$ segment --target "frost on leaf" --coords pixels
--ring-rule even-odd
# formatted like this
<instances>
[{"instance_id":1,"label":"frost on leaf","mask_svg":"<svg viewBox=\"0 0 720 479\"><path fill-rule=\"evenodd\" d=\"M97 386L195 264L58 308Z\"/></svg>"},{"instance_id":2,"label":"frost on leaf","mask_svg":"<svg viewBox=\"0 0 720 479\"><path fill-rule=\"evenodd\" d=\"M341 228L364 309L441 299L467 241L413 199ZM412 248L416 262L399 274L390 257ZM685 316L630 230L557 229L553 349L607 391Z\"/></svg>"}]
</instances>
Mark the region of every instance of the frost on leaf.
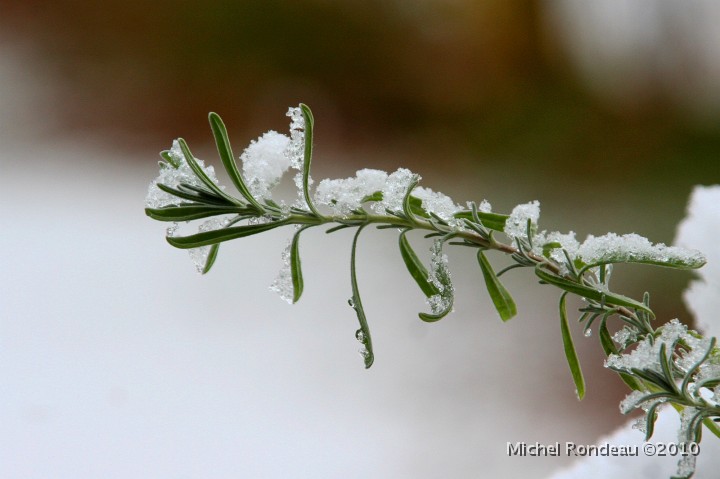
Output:
<instances>
[{"instance_id":1,"label":"frost on leaf","mask_svg":"<svg viewBox=\"0 0 720 479\"><path fill-rule=\"evenodd\" d=\"M203 247L193 248L188 250L190 257L199 273L203 273L211 248L211 246L201 246ZM202 223L199 227L199 233L217 230L222 228L227 225L227 220L224 220L219 217L214 217Z\"/></svg>"},{"instance_id":2,"label":"frost on leaf","mask_svg":"<svg viewBox=\"0 0 720 479\"><path fill-rule=\"evenodd\" d=\"M674 319L662 326L660 336L651 341L651 338L647 337L638 343L636 348L628 354L612 355L605 361L605 366L612 369L628 372L632 372L632 369L648 370L660 374L664 374L660 362L660 350L662 345L665 344L665 349L666 359L670 359L674 352L676 343L680 340L684 340L692 336L687 332L687 327L681 323L676 319Z\"/></svg>"},{"instance_id":3,"label":"frost on leaf","mask_svg":"<svg viewBox=\"0 0 720 479\"><path fill-rule=\"evenodd\" d=\"M302 171L304 162L305 134L305 122L300 107L290 107L286 115L291 118L290 129L290 140L285 153L292 168Z\"/></svg>"},{"instance_id":4,"label":"frost on leaf","mask_svg":"<svg viewBox=\"0 0 720 479\"><path fill-rule=\"evenodd\" d=\"M418 186L412 191L412 196L421 200L423 210L430 214L434 214L443 220L447 222L454 220L453 214L461 210L460 206L454 203L452 199L443 193L433 191L432 189Z\"/></svg>"},{"instance_id":5,"label":"frost on leaf","mask_svg":"<svg viewBox=\"0 0 720 479\"><path fill-rule=\"evenodd\" d=\"M584 263L589 264L620 262L645 262L677 264L689 267L698 267L705 263L705 257L698 251L672 246L667 246L661 243L654 245L646 238L633 233L622 235L618 235L614 233L610 233L597 237L591 235L583 242L578 251L578 255Z\"/></svg>"},{"instance_id":6,"label":"frost on leaf","mask_svg":"<svg viewBox=\"0 0 720 479\"><path fill-rule=\"evenodd\" d=\"M538 255L545 255L556 262L560 265L560 274L568 273L566 264L567 260L565 252L572 261L577 255L580 244L576 239L575 233L571 231L565 234L556 231L548 233L545 230L533 236L533 252ZM554 245L556 246L548 249L546 245ZM547 253L544 251L547 248Z\"/></svg>"},{"instance_id":7,"label":"frost on leaf","mask_svg":"<svg viewBox=\"0 0 720 479\"><path fill-rule=\"evenodd\" d=\"M625 349L631 344L637 341L638 332L637 328L629 326L625 326L615 333L612 338L614 342L618 344L621 349Z\"/></svg>"},{"instance_id":8,"label":"frost on leaf","mask_svg":"<svg viewBox=\"0 0 720 479\"><path fill-rule=\"evenodd\" d=\"M271 190L280 180L282 176L290 166L290 159L286 153L291 142L288 136L272 131L268 131L262 136L250 143L241 156L243 171L243 176L253 197L271 199Z\"/></svg>"},{"instance_id":9,"label":"frost on leaf","mask_svg":"<svg viewBox=\"0 0 720 479\"><path fill-rule=\"evenodd\" d=\"M177 140L174 140L171 148L168 153L174 164L161 163L160 171L158 176L149 186L145 204L147 208L151 208L156 209L174 205L178 205L186 201L159 189L157 185L160 184L176 189L181 184L188 184L193 186L202 187L204 186L201 180L197 177L188 164ZM196 159L197 163L207 175L215 184L219 184L212 166L205 167L202 160Z\"/></svg>"},{"instance_id":10,"label":"frost on leaf","mask_svg":"<svg viewBox=\"0 0 720 479\"><path fill-rule=\"evenodd\" d=\"M277 277L272 283L269 288L270 290L275 292L284 300L290 304L292 304L294 295L291 267L291 247L292 241L289 240L286 247L283 251L281 256L282 260L282 265Z\"/></svg>"},{"instance_id":11,"label":"frost on leaf","mask_svg":"<svg viewBox=\"0 0 720 479\"><path fill-rule=\"evenodd\" d=\"M388 174L384 171L372 169L363 169L356 172L356 176L344 179L325 179L320 182L316 190L314 198L317 204L327 206L337 215L346 216L361 207L363 199L378 191L382 191L388 178Z\"/></svg>"},{"instance_id":12,"label":"frost on leaf","mask_svg":"<svg viewBox=\"0 0 720 479\"><path fill-rule=\"evenodd\" d=\"M506 235L513 239L518 238L527 240L527 231L528 219L534 228L539 220L540 212L540 203L536 200L534 201L516 206L507 220L505 224L504 231Z\"/></svg>"},{"instance_id":13,"label":"frost on leaf","mask_svg":"<svg viewBox=\"0 0 720 479\"><path fill-rule=\"evenodd\" d=\"M309 208L305 199L303 183L303 175L305 148L305 120L300 107L290 107L286 115L291 118L290 129L290 141L285 151L285 154L290 164L291 168L298 170L293 179L297 189L298 197L294 205L297 208L308 210ZM308 188L314 181L308 176Z\"/></svg>"},{"instance_id":14,"label":"frost on leaf","mask_svg":"<svg viewBox=\"0 0 720 479\"><path fill-rule=\"evenodd\" d=\"M628 394L621 402L619 406L622 414L626 414L633 410L634 408L638 407L642 400L648 393L645 391L639 391L635 390Z\"/></svg>"},{"instance_id":15,"label":"frost on leaf","mask_svg":"<svg viewBox=\"0 0 720 479\"><path fill-rule=\"evenodd\" d=\"M403 201L408 189L413 181L419 181L420 177L407 169L401 168L388 176L387 180L382 190L383 200L373 204L373 210L378 214L382 215L386 214L386 210L395 212L399 212L403 210Z\"/></svg>"},{"instance_id":16,"label":"frost on leaf","mask_svg":"<svg viewBox=\"0 0 720 479\"><path fill-rule=\"evenodd\" d=\"M448 310L452 305L454 293L454 288L451 279L447 255L442 252L442 240L436 239L431 248L431 261L428 276L428 281L436 287L439 293L428 297L427 300L433 314L440 314Z\"/></svg>"}]
</instances>

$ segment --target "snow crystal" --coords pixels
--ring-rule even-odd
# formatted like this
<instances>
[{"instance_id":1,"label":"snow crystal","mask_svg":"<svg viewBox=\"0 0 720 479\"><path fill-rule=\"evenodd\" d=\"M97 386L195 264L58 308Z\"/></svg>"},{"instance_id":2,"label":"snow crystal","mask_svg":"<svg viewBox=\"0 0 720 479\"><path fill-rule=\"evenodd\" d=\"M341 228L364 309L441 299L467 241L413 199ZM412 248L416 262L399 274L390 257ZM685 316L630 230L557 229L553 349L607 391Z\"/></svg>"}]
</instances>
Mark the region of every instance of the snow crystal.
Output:
<instances>
[{"instance_id":1,"label":"snow crystal","mask_svg":"<svg viewBox=\"0 0 720 479\"><path fill-rule=\"evenodd\" d=\"M483 199L478 208L479 211L485 213L489 213L493 210L492 209L491 203L484 199Z\"/></svg>"},{"instance_id":2,"label":"snow crystal","mask_svg":"<svg viewBox=\"0 0 720 479\"><path fill-rule=\"evenodd\" d=\"M290 141L285 152L292 168L302 171L304 162L305 134L305 123L303 114L299 107L290 107L286 115L291 118L290 131Z\"/></svg>"},{"instance_id":3,"label":"snow crystal","mask_svg":"<svg viewBox=\"0 0 720 479\"><path fill-rule=\"evenodd\" d=\"M291 118L290 131L290 141L285 151L285 154L290 164L290 167L299 171L294 177L294 181L298 193L298 197L293 206L299 209L308 210L309 208L305 198L303 184L304 153L305 147L305 120L300 107L290 107L286 115ZM312 178L308 177L308 187L313 184Z\"/></svg>"},{"instance_id":4,"label":"snow crystal","mask_svg":"<svg viewBox=\"0 0 720 479\"><path fill-rule=\"evenodd\" d=\"M386 210L397 212L401 212L403 208L403 201L409 187L412 182L420 179L419 175L412 173L409 169L400 168L396 171L389 175L382 190L383 197L382 201L373 204L372 208L378 214L382 215L386 214Z\"/></svg>"},{"instance_id":5,"label":"snow crystal","mask_svg":"<svg viewBox=\"0 0 720 479\"><path fill-rule=\"evenodd\" d=\"M382 191L388 178L388 174L384 171L372 169L364 169L356 172L356 176L345 179L325 179L321 181L316 190L315 195L315 202L320 205L324 205L330 207L334 213L341 216L345 216L360 208L364 198L378 191Z\"/></svg>"},{"instance_id":6,"label":"snow crystal","mask_svg":"<svg viewBox=\"0 0 720 479\"><path fill-rule=\"evenodd\" d=\"M519 205L514 208L510 216L506 221L504 231L511 239L520 238L527 239L527 224L529 219L532 225L537 225L540 214L540 203L536 200L528 203Z\"/></svg>"},{"instance_id":7,"label":"snow crystal","mask_svg":"<svg viewBox=\"0 0 720 479\"><path fill-rule=\"evenodd\" d=\"M177 168L170 164L162 164L158 177L149 185L145 203L147 208L161 208L169 206L181 204L187 201L177 197L159 189L157 185L160 184L173 188L177 188L182 183L200 187L204 185L200 179L194 173L187 162L179 144L178 140L174 140L171 148L169 154L174 163L178 165ZM219 184L212 166L205 167L202 160L196 159L196 161L201 168L215 184Z\"/></svg>"},{"instance_id":8,"label":"snow crystal","mask_svg":"<svg viewBox=\"0 0 720 479\"><path fill-rule=\"evenodd\" d=\"M673 319L662 327L662 331L659 337L652 342L650 338L646 338L639 342L636 348L630 354L614 355L609 356L605 363L605 367L622 370L630 371L634 368L653 371L662 374L662 368L659 361L659 356L661 345L666 344L665 353L668 359L674 352L674 346L678 340L688 338L687 327L681 323L677 319Z\"/></svg>"},{"instance_id":9,"label":"snow crystal","mask_svg":"<svg viewBox=\"0 0 720 479\"><path fill-rule=\"evenodd\" d=\"M203 274L210 251L211 246L201 246L203 247L193 248L188 250L190 257L195 265L198 272ZM214 217L200 224L199 231L200 233L204 232L217 230L223 227L228 223L224 220L218 217Z\"/></svg>"},{"instance_id":10,"label":"snow crystal","mask_svg":"<svg viewBox=\"0 0 720 479\"><path fill-rule=\"evenodd\" d=\"M436 239L431 248L431 259L430 270L428 274L428 281L436 287L440 293L429 297L426 301L430 306L433 314L438 314L448 309L451 305L454 292L454 288L452 284L447 255L442 252L442 240Z\"/></svg>"},{"instance_id":11,"label":"snow crystal","mask_svg":"<svg viewBox=\"0 0 720 479\"><path fill-rule=\"evenodd\" d=\"M548 253L550 258L560 265L561 274L568 273L566 265L567 259L563 250L566 251L571 260L575 258L580 245L575 236L573 230L565 234L555 231L549 233L543 231L533 236L533 252L538 255L543 255L544 246L551 243L557 243L561 246L551 249Z\"/></svg>"},{"instance_id":12,"label":"snow crystal","mask_svg":"<svg viewBox=\"0 0 720 479\"><path fill-rule=\"evenodd\" d=\"M638 407L643 397L645 397L648 393L645 391L640 391L634 390L623 399L620 404L620 410L622 414L626 414L633 410L634 408Z\"/></svg>"},{"instance_id":13,"label":"snow crystal","mask_svg":"<svg viewBox=\"0 0 720 479\"><path fill-rule=\"evenodd\" d=\"M271 197L270 189L277 185L285 171L290 167L290 158L285 154L291 141L288 136L272 131L268 131L264 135L253 141L245 150L241 156L243 171L243 176L251 193L255 197L267 199Z\"/></svg>"},{"instance_id":14,"label":"snow crystal","mask_svg":"<svg viewBox=\"0 0 720 479\"><path fill-rule=\"evenodd\" d=\"M704 256L698 251L671 246L667 246L661 243L654 245L646 238L633 233L620 236L614 233L609 233L599 237L589 235L578 250L578 256L587 264L608 262L642 261L668 263L679 263L690 266L701 266L705 261Z\"/></svg>"},{"instance_id":15,"label":"snow crystal","mask_svg":"<svg viewBox=\"0 0 720 479\"><path fill-rule=\"evenodd\" d=\"M427 213L436 215L445 221L454 220L453 215L457 212L461 210L460 206L455 204L451 198L439 192L434 192L432 189L419 186L412 191L412 196L422 201L422 207Z\"/></svg>"},{"instance_id":16,"label":"snow crystal","mask_svg":"<svg viewBox=\"0 0 720 479\"><path fill-rule=\"evenodd\" d=\"M625 326L615 333L612 338L614 342L618 344L622 350L628 347L628 345L636 341L637 339L638 332L637 328L629 326Z\"/></svg>"},{"instance_id":17,"label":"snow crystal","mask_svg":"<svg viewBox=\"0 0 720 479\"><path fill-rule=\"evenodd\" d=\"M684 350L680 356L676 361L677 366L682 370L686 372L690 370L704 357L710 346L711 340L710 338L696 338L693 336L688 334L683 338L685 344L690 350Z\"/></svg>"},{"instance_id":18,"label":"snow crystal","mask_svg":"<svg viewBox=\"0 0 720 479\"><path fill-rule=\"evenodd\" d=\"M289 304L293 304L294 295L294 291L291 268L291 248L292 240L288 240L287 244L281 255L282 261L282 265L277 277L272 283L268 289L275 292L284 300Z\"/></svg>"},{"instance_id":19,"label":"snow crystal","mask_svg":"<svg viewBox=\"0 0 720 479\"><path fill-rule=\"evenodd\" d=\"M449 299L440 294L430 296L425 300L431 308L432 314L440 314L448 308L450 304Z\"/></svg>"}]
</instances>

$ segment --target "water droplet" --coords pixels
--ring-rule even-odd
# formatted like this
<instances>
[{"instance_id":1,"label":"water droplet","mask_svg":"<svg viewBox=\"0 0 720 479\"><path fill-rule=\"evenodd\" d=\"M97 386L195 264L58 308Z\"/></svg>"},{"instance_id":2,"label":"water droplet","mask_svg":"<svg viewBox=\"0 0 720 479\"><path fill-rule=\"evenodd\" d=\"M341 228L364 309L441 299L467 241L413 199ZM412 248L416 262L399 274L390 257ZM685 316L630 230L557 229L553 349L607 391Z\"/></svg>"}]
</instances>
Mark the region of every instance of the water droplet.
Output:
<instances>
[{"instance_id":1,"label":"water droplet","mask_svg":"<svg viewBox=\"0 0 720 479\"><path fill-rule=\"evenodd\" d=\"M365 342L365 336L361 328L356 331L356 339L360 342L364 344Z\"/></svg>"},{"instance_id":2,"label":"water droplet","mask_svg":"<svg viewBox=\"0 0 720 479\"><path fill-rule=\"evenodd\" d=\"M348 299L348 305L354 309L355 309L355 304L353 298L349 298L351 299Z\"/></svg>"},{"instance_id":3,"label":"water droplet","mask_svg":"<svg viewBox=\"0 0 720 479\"><path fill-rule=\"evenodd\" d=\"M177 231L180 225L176 222L174 222L171 226L166 229L166 236L169 237L173 237Z\"/></svg>"},{"instance_id":4,"label":"water droplet","mask_svg":"<svg viewBox=\"0 0 720 479\"><path fill-rule=\"evenodd\" d=\"M590 329L586 329L584 333L584 336L587 337L591 337L592 335L592 330Z\"/></svg>"}]
</instances>

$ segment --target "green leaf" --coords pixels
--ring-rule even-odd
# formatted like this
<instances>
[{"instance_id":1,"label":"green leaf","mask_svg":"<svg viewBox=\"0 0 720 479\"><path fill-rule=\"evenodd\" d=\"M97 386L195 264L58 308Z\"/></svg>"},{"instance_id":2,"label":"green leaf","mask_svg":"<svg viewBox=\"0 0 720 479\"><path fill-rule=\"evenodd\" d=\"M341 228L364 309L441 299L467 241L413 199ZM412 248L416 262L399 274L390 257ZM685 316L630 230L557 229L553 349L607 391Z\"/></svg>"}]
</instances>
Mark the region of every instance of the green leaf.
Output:
<instances>
[{"instance_id":1,"label":"green leaf","mask_svg":"<svg viewBox=\"0 0 720 479\"><path fill-rule=\"evenodd\" d=\"M356 333L356 338L364 345L365 351L363 354L365 369L371 367L374 361L374 355L369 327L366 318L357 283L356 272L356 257L357 241L359 236L365 225L361 225L358 229L353 239L351 257L351 279L352 297L350 301L350 305L356 312L360 327Z\"/></svg>"},{"instance_id":2,"label":"green leaf","mask_svg":"<svg viewBox=\"0 0 720 479\"><path fill-rule=\"evenodd\" d=\"M154 219L161 221L187 221L225 214L232 214L237 213L237 208L225 208L212 206L196 205L183 205L179 206L171 206L157 209L149 208L145 209L146 215Z\"/></svg>"},{"instance_id":3,"label":"green leaf","mask_svg":"<svg viewBox=\"0 0 720 479\"><path fill-rule=\"evenodd\" d=\"M160 152L160 156L165 160L170 167L177 168L180 166L177 161L171 154L170 150L164 150Z\"/></svg>"},{"instance_id":4,"label":"green leaf","mask_svg":"<svg viewBox=\"0 0 720 479\"><path fill-rule=\"evenodd\" d=\"M211 180L197 162L184 139L180 138L179 137L178 142L185 158L188 164L195 174L208 189L217 196L223 198L232 204L242 204L236 199L226 193L216 184Z\"/></svg>"},{"instance_id":5,"label":"green leaf","mask_svg":"<svg viewBox=\"0 0 720 479\"><path fill-rule=\"evenodd\" d=\"M489 229L494 230L502 233L504 230L505 223L509 216L496 213L490 213L478 211L477 214L482 222L482 225ZM472 211L461 211L455 214L454 217L460 219L467 219L473 222L473 215Z\"/></svg>"},{"instance_id":6,"label":"green leaf","mask_svg":"<svg viewBox=\"0 0 720 479\"><path fill-rule=\"evenodd\" d=\"M567 291L561 295L559 307L561 323L562 338L566 357L577 392L578 397L581 401L585 394L585 382L576 352L571 334L569 329L566 310L566 301Z\"/></svg>"},{"instance_id":7,"label":"green leaf","mask_svg":"<svg viewBox=\"0 0 720 479\"><path fill-rule=\"evenodd\" d=\"M428 280L428 273L425 267L418 258L406 237L407 229L399 235L399 245L402 258L410 274L427 298L440 293L438 288Z\"/></svg>"},{"instance_id":8,"label":"green leaf","mask_svg":"<svg viewBox=\"0 0 720 479\"><path fill-rule=\"evenodd\" d=\"M547 283L552 284L566 291L588 299L593 300L599 303L611 304L617 306L623 306L638 310L644 311L654 318L654 313L645 304L615 293L599 291L597 290L556 275L545 270L538 266L535 270L536 275L543 281Z\"/></svg>"},{"instance_id":9,"label":"green leaf","mask_svg":"<svg viewBox=\"0 0 720 479\"><path fill-rule=\"evenodd\" d=\"M593 267L611 264L645 264L684 270L700 268L706 264L706 258L699 256L688 258L670 258L664 261L656 258L646 257L632 257L625 253L618 253L616 257L611 257L607 258L602 261L595 262L590 264L584 263L580 273L583 273Z\"/></svg>"},{"instance_id":10,"label":"green leaf","mask_svg":"<svg viewBox=\"0 0 720 479\"><path fill-rule=\"evenodd\" d=\"M296 303L300 298L302 294L304 285L303 280L301 266L301 260L299 252L299 243L300 233L313 225L306 225L298 230L294 235L291 243L290 256L290 261L293 290L293 303Z\"/></svg>"},{"instance_id":11,"label":"green leaf","mask_svg":"<svg viewBox=\"0 0 720 479\"><path fill-rule=\"evenodd\" d=\"M208 273L214 264L218 253L219 248L219 244L213 244L210 248L206 262L204 267L202 271L202 275Z\"/></svg>"},{"instance_id":12,"label":"green leaf","mask_svg":"<svg viewBox=\"0 0 720 479\"><path fill-rule=\"evenodd\" d=\"M322 216L313 204L309 190L309 181L313 148L313 142L314 120L312 113L309 107L304 104L300 104L300 108L303 116L305 125L304 130L304 151L303 174L302 180L303 194L308 207L313 214L318 217Z\"/></svg>"},{"instance_id":13,"label":"green leaf","mask_svg":"<svg viewBox=\"0 0 720 479\"><path fill-rule=\"evenodd\" d=\"M383 197L383 195L381 191L377 191L369 195L368 195L362 198L361 203L370 202L370 201L375 202L382 201Z\"/></svg>"},{"instance_id":14,"label":"green leaf","mask_svg":"<svg viewBox=\"0 0 720 479\"><path fill-rule=\"evenodd\" d=\"M269 223L232 227L228 227L217 230L203 232L183 237L167 237L166 240L173 246L182 249L187 249L211 245L260 233L288 224L289 220L282 220Z\"/></svg>"},{"instance_id":15,"label":"green leaf","mask_svg":"<svg viewBox=\"0 0 720 479\"><path fill-rule=\"evenodd\" d=\"M550 243L545 243L542 247L542 253L544 257L549 258L551 253L553 249L562 248L562 244L558 242L548 242Z\"/></svg>"},{"instance_id":16,"label":"green leaf","mask_svg":"<svg viewBox=\"0 0 720 479\"><path fill-rule=\"evenodd\" d=\"M503 321L507 321L517 314L516 306L512 297L497 277L491 265L482 251L478 251L477 256L485 281L488 292L498 313Z\"/></svg>"},{"instance_id":17,"label":"green leaf","mask_svg":"<svg viewBox=\"0 0 720 479\"><path fill-rule=\"evenodd\" d=\"M413 175L409 183L406 191L404 196L402 205L404 214L410 219L413 220L414 218L414 213L413 208L411 205L411 194L413 190L417 185L419 181L419 175Z\"/></svg>"},{"instance_id":18,"label":"green leaf","mask_svg":"<svg viewBox=\"0 0 720 479\"><path fill-rule=\"evenodd\" d=\"M646 429L645 442L649 441L652 436L654 432L655 423L657 419L656 409L662 404L660 402L656 402L651 405L646 414Z\"/></svg>"},{"instance_id":19,"label":"green leaf","mask_svg":"<svg viewBox=\"0 0 720 479\"><path fill-rule=\"evenodd\" d=\"M225 169L238 190L247 201L260 212L264 212L264 208L259 204L248 190L240 173L234 158L226 128L222 120L218 114L212 112L208 115L211 128L216 144L218 152Z\"/></svg>"},{"instance_id":20,"label":"green leaf","mask_svg":"<svg viewBox=\"0 0 720 479\"><path fill-rule=\"evenodd\" d=\"M598 331L599 336L601 345L606 356L610 356L612 354L618 354L618 351L614 344L607 327L607 322L605 317L601 322Z\"/></svg>"},{"instance_id":21,"label":"green leaf","mask_svg":"<svg viewBox=\"0 0 720 479\"><path fill-rule=\"evenodd\" d=\"M195 191L189 192L174 188L158 183L157 186L160 190L180 198L197 203L205 205L224 206L231 206L237 208L234 204L228 204L224 199ZM182 184L177 187L180 188L185 188Z\"/></svg>"}]
</instances>

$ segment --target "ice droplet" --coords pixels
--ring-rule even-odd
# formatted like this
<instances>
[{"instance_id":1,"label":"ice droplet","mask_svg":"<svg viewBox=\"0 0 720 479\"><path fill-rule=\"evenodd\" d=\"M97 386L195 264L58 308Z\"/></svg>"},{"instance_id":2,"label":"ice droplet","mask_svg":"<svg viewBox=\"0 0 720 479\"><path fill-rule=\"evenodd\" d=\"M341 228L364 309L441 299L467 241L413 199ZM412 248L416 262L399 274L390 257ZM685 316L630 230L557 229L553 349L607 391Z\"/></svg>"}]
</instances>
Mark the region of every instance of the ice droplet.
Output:
<instances>
[{"instance_id":1,"label":"ice droplet","mask_svg":"<svg viewBox=\"0 0 720 479\"><path fill-rule=\"evenodd\" d=\"M591 337L592 335L592 330L588 328L588 329L585 330L584 335L586 337Z\"/></svg>"},{"instance_id":2,"label":"ice droplet","mask_svg":"<svg viewBox=\"0 0 720 479\"><path fill-rule=\"evenodd\" d=\"M370 354L367 348L363 347L359 349L358 352L364 359L367 359L370 355Z\"/></svg>"},{"instance_id":3,"label":"ice droplet","mask_svg":"<svg viewBox=\"0 0 720 479\"><path fill-rule=\"evenodd\" d=\"M365 342L365 336L361 328L356 331L356 339L360 342L364 344Z\"/></svg>"}]
</instances>

